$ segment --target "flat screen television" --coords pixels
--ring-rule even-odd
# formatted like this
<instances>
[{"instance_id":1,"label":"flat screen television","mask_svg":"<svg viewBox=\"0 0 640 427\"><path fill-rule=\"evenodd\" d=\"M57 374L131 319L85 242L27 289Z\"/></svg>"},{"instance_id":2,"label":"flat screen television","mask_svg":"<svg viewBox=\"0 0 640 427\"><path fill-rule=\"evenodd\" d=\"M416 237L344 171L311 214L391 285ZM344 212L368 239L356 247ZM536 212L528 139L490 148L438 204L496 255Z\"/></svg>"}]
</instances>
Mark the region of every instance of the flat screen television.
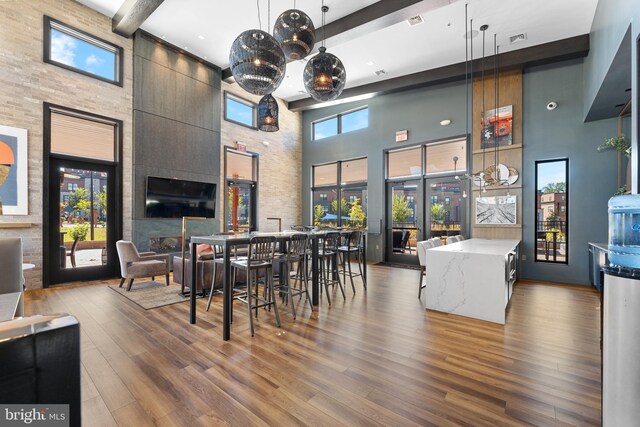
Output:
<instances>
[{"instance_id":1,"label":"flat screen television","mask_svg":"<svg viewBox=\"0 0 640 427\"><path fill-rule=\"evenodd\" d=\"M187 216L214 218L216 201L216 183L209 183L148 176L147 180L146 195L145 218L180 218Z\"/></svg>"}]
</instances>

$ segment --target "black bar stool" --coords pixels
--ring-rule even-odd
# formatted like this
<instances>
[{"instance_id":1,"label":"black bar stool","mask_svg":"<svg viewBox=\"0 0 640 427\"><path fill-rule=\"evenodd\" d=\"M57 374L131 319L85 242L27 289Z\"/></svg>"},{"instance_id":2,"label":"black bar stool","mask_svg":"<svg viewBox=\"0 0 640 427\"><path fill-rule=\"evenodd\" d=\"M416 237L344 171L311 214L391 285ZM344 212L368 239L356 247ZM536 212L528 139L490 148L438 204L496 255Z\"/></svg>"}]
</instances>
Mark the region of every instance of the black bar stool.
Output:
<instances>
[{"instance_id":1,"label":"black bar stool","mask_svg":"<svg viewBox=\"0 0 640 427\"><path fill-rule=\"evenodd\" d=\"M353 277L361 277L365 292L367 288L366 280L363 274L362 263L367 261L363 259L362 231L354 230L349 233L346 238L344 244L338 247L338 251L341 256L342 264L343 282L346 282L347 268L353 292L356 293L354 284ZM357 262L359 273L353 273L351 266L352 256L354 256Z\"/></svg>"},{"instance_id":2,"label":"black bar stool","mask_svg":"<svg viewBox=\"0 0 640 427\"><path fill-rule=\"evenodd\" d=\"M286 253L282 254L276 256L274 261L281 263L280 276L280 282L278 288L283 299L286 298L287 303L291 305L292 314L294 319L296 319L296 313L293 298L294 296L305 295L311 309L313 312L313 305L310 298L308 290L307 258L308 256L308 238L306 234L293 234L290 239ZM298 264L296 270L292 272L294 264ZM299 279L301 287L297 287ZM294 282L292 284L292 277Z\"/></svg>"},{"instance_id":3,"label":"black bar stool","mask_svg":"<svg viewBox=\"0 0 640 427\"><path fill-rule=\"evenodd\" d=\"M331 305L331 300L329 294L329 286L333 286L337 283L344 298L346 301L346 297L343 285L340 280L338 268L338 249L340 242L341 234L338 232L328 232L322 237L318 255L320 266L319 277L320 283L324 285L329 305ZM322 285L320 289L322 292Z\"/></svg>"}]
</instances>

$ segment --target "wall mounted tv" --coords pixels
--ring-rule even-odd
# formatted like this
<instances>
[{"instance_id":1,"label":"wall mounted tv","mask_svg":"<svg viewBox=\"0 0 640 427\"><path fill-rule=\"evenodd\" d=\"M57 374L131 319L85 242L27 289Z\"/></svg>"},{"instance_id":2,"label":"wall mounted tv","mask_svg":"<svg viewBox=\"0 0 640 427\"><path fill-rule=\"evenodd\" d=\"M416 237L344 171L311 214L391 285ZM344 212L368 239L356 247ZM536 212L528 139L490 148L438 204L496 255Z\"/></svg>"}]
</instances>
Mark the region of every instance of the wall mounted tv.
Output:
<instances>
[{"instance_id":1,"label":"wall mounted tv","mask_svg":"<svg viewBox=\"0 0 640 427\"><path fill-rule=\"evenodd\" d=\"M217 184L147 176L145 218L180 218L187 216L214 218L216 201L216 185Z\"/></svg>"}]
</instances>

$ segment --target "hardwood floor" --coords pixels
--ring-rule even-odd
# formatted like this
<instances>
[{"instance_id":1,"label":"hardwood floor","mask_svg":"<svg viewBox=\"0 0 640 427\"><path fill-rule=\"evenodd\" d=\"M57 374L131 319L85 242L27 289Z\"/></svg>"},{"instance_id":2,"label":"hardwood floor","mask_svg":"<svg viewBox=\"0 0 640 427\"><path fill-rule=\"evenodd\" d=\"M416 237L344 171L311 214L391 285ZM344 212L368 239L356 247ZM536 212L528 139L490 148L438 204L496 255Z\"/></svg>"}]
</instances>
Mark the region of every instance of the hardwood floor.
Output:
<instances>
[{"instance_id":1,"label":"hardwood floor","mask_svg":"<svg viewBox=\"0 0 640 427\"><path fill-rule=\"evenodd\" d=\"M146 311L102 284L73 285L26 293L26 314L66 312L79 318L82 330L83 418L87 426L201 426L380 425L496 426L535 425L600 425L600 401L599 294L589 288L528 283L517 283L505 326L424 310L424 305L417 298L418 271L369 266L369 291L365 295L360 284L354 297L348 285L347 302L336 292L330 309L325 302L314 314L302 302L297 305L298 319L294 321L288 309L281 306L282 329L275 328L274 314L261 310L251 338L245 305L235 303L232 341L222 341L220 296L215 297L210 313L205 312L206 300L198 299L198 324L188 325L188 302Z\"/></svg>"}]
</instances>

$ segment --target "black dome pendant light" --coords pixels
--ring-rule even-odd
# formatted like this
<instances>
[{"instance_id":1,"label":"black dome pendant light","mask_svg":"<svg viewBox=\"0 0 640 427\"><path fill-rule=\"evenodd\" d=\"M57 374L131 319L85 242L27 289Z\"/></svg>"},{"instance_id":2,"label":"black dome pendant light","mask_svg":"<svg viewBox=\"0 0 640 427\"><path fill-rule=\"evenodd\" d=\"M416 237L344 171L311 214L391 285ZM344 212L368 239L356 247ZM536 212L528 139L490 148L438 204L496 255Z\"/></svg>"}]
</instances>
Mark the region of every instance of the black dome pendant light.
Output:
<instances>
[{"instance_id":1,"label":"black dome pendant light","mask_svg":"<svg viewBox=\"0 0 640 427\"><path fill-rule=\"evenodd\" d=\"M294 1L294 7L282 13L277 19L274 26L273 31L274 38L278 41L286 57L291 60L298 60L307 56L312 50L315 43L315 27L310 17L305 13L300 10L296 9L296 2Z\"/></svg>"},{"instance_id":2,"label":"black dome pendant light","mask_svg":"<svg viewBox=\"0 0 640 427\"><path fill-rule=\"evenodd\" d=\"M277 132L279 129L279 108L276 99L270 94L263 97L258 104L258 130L265 132Z\"/></svg>"}]
</instances>

